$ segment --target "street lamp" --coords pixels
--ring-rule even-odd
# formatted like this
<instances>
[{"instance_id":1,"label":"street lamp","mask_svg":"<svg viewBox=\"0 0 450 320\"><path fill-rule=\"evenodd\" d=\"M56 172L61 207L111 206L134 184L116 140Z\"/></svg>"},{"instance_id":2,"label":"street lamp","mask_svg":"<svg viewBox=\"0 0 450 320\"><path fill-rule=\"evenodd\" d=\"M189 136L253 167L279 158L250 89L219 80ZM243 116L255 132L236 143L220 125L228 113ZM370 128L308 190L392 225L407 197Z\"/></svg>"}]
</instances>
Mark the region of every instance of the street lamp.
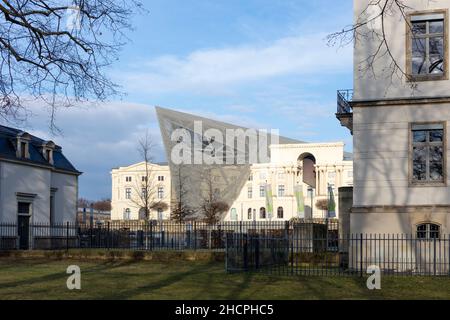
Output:
<instances>
[{"instance_id":1,"label":"street lamp","mask_svg":"<svg viewBox=\"0 0 450 320\"><path fill-rule=\"evenodd\" d=\"M310 197L311 205L311 220L313 217L313 205L314 191L314 187L313 189L310 185L307 190L308 194L309 199Z\"/></svg>"}]
</instances>

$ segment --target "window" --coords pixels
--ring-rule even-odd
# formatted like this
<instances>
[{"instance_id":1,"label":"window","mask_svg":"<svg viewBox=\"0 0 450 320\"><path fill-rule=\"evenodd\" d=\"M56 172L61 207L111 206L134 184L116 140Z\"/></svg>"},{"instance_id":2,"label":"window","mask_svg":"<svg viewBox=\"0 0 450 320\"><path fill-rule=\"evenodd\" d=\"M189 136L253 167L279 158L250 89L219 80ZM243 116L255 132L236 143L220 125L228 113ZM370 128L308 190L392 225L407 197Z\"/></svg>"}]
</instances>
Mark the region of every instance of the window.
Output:
<instances>
[{"instance_id":1,"label":"window","mask_svg":"<svg viewBox=\"0 0 450 320\"><path fill-rule=\"evenodd\" d=\"M131 212L129 208L127 208L124 210L123 219L126 220L130 220L131 218Z\"/></svg>"},{"instance_id":2,"label":"window","mask_svg":"<svg viewBox=\"0 0 450 320\"><path fill-rule=\"evenodd\" d=\"M27 144L28 146L27 142L20 142L20 153L22 158L27 158Z\"/></svg>"},{"instance_id":3,"label":"window","mask_svg":"<svg viewBox=\"0 0 450 320\"><path fill-rule=\"evenodd\" d=\"M285 195L285 186L283 185L279 185L278 188L278 197L284 197Z\"/></svg>"},{"instance_id":4,"label":"window","mask_svg":"<svg viewBox=\"0 0 450 320\"><path fill-rule=\"evenodd\" d=\"M253 195L253 188L250 186L249 185L247 192L248 190L248 199L252 199Z\"/></svg>"},{"instance_id":5,"label":"window","mask_svg":"<svg viewBox=\"0 0 450 320\"><path fill-rule=\"evenodd\" d=\"M412 143L412 183L420 184L427 183L445 183L445 175L444 160L445 156L444 141L445 139L444 124L416 124L412 125L411 139Z\"/></svg>"},{"instance_id":6,"label":"window","mask_svg":"<svg viewBox=\"0 0 450 320\"><path fill-rule=\"evenodd\" d=\"M266 219L266 209L263 207L261 207L260 210L260 219Z\"/></svg>"},{"instance_id":7,"label":"window","mask_svg":"<svg viewBox=\"0 0 450 320\"><path fill-rule=\"evenodd\" d=\"M266 193L265 186L260 186L260 197L264 198L266 195Z\"/></svg>"},{"instance_id":8,"label":"window","mask_svg":"<svg viewBox=\"0 0 450 320\"><path fill-rule=\"evenodd\" d=\"M31 203L22 202L18 202L18 214L21 215L30 215L31 213Z\"/></svg>"},{"instance_id":9,"label":"window","mask_svg":"<svg viewBox=\"0 0 450 320\"><path fill-rule=\"evenodd\" d=\"M249 208L248 211L248 218L247 216L248 220L252 220L253 216L252 218L252 208Z\"/></svg>"},{"instance_id":10,"label":"window","mask_svg":"<svg viewBox=\"0 0 450 320\"><path fill-rule=\"evenodd\" d=\"M248 181L253 181L253 174L250 174L249 179L248 177Z\"/></svg>"},{"instance_id":11,"label":"window","mask_svg":"<svg viewBox=\"0 0 450 320\"><path fill-rule=\"evenodd\" d=\"M162 209L160 208L158 208L157 212L159 222L160 221L164 219L164 213Z\"/></svg>"},{"instance_id":12,"label":"window","mask_svg":"<svg viewBox=\"0 0 450 320\"><path fill-rule=\"evenodd\" d=\"M125 198L127 199L131 199L131 188L126 188L125 191Z\"/></svg>"},{"instance_id":13,"label":"window","mask_svg":"<svg viewBox=\"0 0 450 320\"><path fill-rule=\"evenodd\" d=\"M158 199L163 199L164 197L164 188L162 187L158 187Z\"/></svg>"},{"instance_id":14,"label":"window","mask_svg":"<svg viewBox=\"0 0 450 320\"><path fill-rule=\"evenodd\" d=\"M447 13L444 11L430 14L425 13L421 14L414 14L410 16L409 33L411 37L408 37L410 42L409 49L410 61L407 63L410 70L409 74L416 80L427 79L441 79L445 77L447 72L446 50L447 26L446 20Z\"/></svg>"},{"instance_id":15,"label":"window","mask_svg":"<svg viewBox=\"0 0 450 320\"><path fill-rule=\"evenodd\" d=\"M126 178L126 182L131 182L132 181L132 177L131 176L127 176Z\"/></svg>"},{"instance_id":16,"label":"window","mask_svg":"<svg viewBox=\"0 0 450 320\"><path fill-rule=\"evenodd\" d=\"M145 176L142 176L142 182L147 182L148 180L149 179Z\"/></svg>"},{"instance_id":17,"label":"window","mask_svg":"<svg viewBox=\"0 0 450 320\"><path fill-rule=\"evenodd\" d=\"M53 162L52 155L52 150L48 149L46 149L45 152L45 158L47 161L47 162L51 163Z\"/></svg>"},{"instance_id":18,"label":"window","mask_svg":"<svg viewBox=\"0 0 450 320\"><path fill-rule=\"evenodd\" d=\"M141 193L142 198L145 199L147 198L147 189L146 188L142 188Z\"/></svg>"},{"instance_id":19,"label":"window","mask_svg":"<svg viewBox=\"0 0 450 320\"><path fill-rule=\"evenodd\" d=\"M235 208L232 208L231 211L231 219L232 221L236 221L238 220L238 216L237 211Z\"/></svg>"},{"instance_id":20,"label":"window","mask_svg":"<svg viewBox=\"0 0 450 320\"><path fill-rule=\"evenodd\" d=\"M283 207L278 207L277 212L277 218L279 219L283 219L284 217L284 211Z\"/></svg>"},{"instance_id":21,"label":"window","mask_svg":"<svg viewBox=\"0 0 450 320\"><path fill-rule=\"evenodd\" d=\"M417 238L420 239L439 239L440 237L440 226L435 224L429 223L425 223L427 224L422 224L417 226Z\"/></svg>"},{"instance_id":22,"label":"window","mask_svg":"<svg viewBox=\"0 0 450 320\"><path fill-rule=\"evenodd\" d=\"M159 182L163 182L164 180L164 176L158 176L158 180Z\"/></svg>"}]
</instances>

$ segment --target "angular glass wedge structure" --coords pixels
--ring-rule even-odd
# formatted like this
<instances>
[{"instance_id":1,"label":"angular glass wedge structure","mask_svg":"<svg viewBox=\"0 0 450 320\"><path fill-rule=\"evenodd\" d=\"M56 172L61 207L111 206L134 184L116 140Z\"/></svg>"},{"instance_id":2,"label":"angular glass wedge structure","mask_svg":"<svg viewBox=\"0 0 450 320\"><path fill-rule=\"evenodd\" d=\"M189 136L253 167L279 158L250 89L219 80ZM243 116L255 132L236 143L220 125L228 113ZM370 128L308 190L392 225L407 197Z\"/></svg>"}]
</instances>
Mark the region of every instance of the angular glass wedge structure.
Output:
<instances>
[{"instance_id":1,"label":"angular glass wedge structure","mask_svg":"<svg viewBox=\"0 0 450 320\"><path fill-rule=\"evenodd\" d=\"M249 178L252 164L270 162L270 144L299 144L303 142L279 136L273 132L269 133L263 130L250 129L177 111L156 107L156 111L163 141L171 173L173 202L183 201L193 212L198 212L205 201L216 201L225 202L229 207L236 199Z\"/></svg>"}]
</instances>

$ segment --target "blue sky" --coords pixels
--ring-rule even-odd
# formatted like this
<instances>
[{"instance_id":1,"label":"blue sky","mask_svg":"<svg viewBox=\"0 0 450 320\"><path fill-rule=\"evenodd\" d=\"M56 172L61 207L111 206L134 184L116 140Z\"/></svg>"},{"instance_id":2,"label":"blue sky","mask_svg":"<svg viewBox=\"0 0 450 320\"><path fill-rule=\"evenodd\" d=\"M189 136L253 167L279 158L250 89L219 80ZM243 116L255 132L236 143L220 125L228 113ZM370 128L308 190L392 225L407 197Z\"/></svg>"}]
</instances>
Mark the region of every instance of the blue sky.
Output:
<instances>
[{"instance_id":1,"label":"blue sky","mask_svg":"<svg viewBox=\"0 0 450 320\"><path fill-rule=\"evenodd\" d=\"M352 1L316 0L244 0L145 0L144 4L150 13L133 18L134 31L129 34L131 41L124 49L118 62L108 70L112 78L121 85L125 96L96 107L89 106L59 111L56 124L64 131L58 136L51 136L48 127L48 112L36 106L32 108L33 114L23 128L30 132L55 141L79 170L85 172L80 178L80 196L92 199L110 197L110 170L115 167L128 165L140 160L135 142L148 129L158 144L160 137L153 106L167 107L249 127L280 129L281 135L309 142L344 141L347 145L346 150L351 151L351 136L345 128L341 128L334 116L337 89L352 88L352 48L328 48L325 41L326 35L352 23ZM155 161L165 160L160 146L155 151Z\"/></svg>"}]
</instances>

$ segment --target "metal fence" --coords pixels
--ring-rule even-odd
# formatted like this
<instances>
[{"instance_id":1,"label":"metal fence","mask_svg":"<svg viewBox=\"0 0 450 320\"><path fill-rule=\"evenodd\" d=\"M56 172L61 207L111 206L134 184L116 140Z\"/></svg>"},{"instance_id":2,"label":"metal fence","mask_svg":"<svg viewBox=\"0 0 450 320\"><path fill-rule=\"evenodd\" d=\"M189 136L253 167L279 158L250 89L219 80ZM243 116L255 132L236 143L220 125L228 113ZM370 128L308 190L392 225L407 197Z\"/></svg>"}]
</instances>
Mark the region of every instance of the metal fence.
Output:
<instances>
[{"instance_id":1,"label":"metal fence","mask_svg":"<svg viewBox=\"0 0 450 320\"><path fill-rule=\"evenodd\" d=\"M450 237L446 235L430 239L424 239L409 235L352 235L340 236L333 230L323 230L312 224L293 224L284 237L266 237L258 235L240 234L231 235L227 240L227 250L226 265L229 272L259 271L269 273L289 275L323 276L332 275L339 276L366 275L368 268L374 266L379 268L383 275L393 275L450 276Z\"/></svg>"},{"instance_id":2,"label":"metal fence","mask_svg":"<svg viewBox=\"0 0 450 320\"><path fill-rule=\"evenodd\" d=\"M226 239L245 234L268 238L274 237L279 238L291 233L292 223L281 221L258 221L236 222L225 222L212 225L200 222L177 223L170 221L113 221L102 224L83 224L67 223L50 225L35 223L20 226L16 223L0 223L0 250L26 250L30 249L41 250L81 248L144 250L201 250L224 251L226 247ZM303 220L304 225L329 226L326 228L337 230L337 220L320 220Z\"/></svg>"}]
</instances>

